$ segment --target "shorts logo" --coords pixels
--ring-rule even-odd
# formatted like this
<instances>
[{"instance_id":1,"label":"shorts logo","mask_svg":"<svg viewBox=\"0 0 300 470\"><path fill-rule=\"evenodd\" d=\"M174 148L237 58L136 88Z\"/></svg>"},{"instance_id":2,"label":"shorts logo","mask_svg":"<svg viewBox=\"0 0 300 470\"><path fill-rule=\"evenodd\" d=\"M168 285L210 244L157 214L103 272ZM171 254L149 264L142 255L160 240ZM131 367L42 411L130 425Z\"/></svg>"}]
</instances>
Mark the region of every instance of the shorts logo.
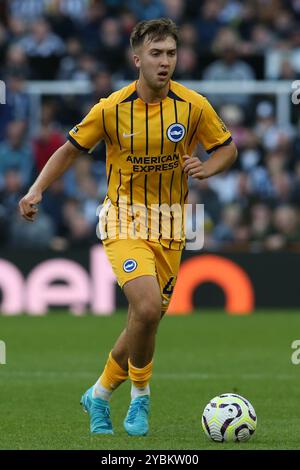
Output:
<instances>
[{"instance_id":1,"label":"shorts logo","mask_svg":"<svg viewBox=\"0 0 300 470\"><path fill-rule=\"evenodd\" d=\"M184 136L186 131L184 126L182 124L178 123L174 123L169 126L167 130L167 136L169 140L176 143L183 139Z\"/></svg>"},{"instance_id":2,"label":"shorts logo","mask_svg":"<svg viewBox=\"0 0 300 470\"><path fill-rule=\"evenodd\" d=\"M137 267L137 262L133 259L127 259L123 264L123 269L126 273L130 273L134 271Z\"/></svg>"}]
</instances>

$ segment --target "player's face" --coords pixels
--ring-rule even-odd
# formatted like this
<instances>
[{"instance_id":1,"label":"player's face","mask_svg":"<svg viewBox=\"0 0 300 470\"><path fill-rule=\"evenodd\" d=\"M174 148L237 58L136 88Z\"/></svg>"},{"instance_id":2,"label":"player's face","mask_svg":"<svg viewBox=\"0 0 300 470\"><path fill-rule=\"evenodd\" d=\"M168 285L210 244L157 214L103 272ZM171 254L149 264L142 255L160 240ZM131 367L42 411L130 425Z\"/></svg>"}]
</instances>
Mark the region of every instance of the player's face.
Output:
<instances>
[{"instance_id":1,"label":"player's face","mask_svg":"<svg viewBox=\"0 0 300 470\"><path fill-rule=\"evenodd\" d=\"M150 41L146 39L134 56L135 64L143 77L150 88L159 90L165 87L172 76L176 65L177 53L176 42L172 36L170 36L160 41Z\"/></svg>"}]
</instances>

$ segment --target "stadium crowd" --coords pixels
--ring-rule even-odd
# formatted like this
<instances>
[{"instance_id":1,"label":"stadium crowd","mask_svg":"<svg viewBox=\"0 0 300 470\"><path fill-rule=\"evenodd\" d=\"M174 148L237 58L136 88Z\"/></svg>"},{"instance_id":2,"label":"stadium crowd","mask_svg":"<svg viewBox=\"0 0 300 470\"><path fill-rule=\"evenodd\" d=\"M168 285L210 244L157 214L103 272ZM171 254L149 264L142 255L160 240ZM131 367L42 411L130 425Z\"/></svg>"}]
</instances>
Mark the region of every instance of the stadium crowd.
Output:
<instances>
[{"instance_id":1,"label":"stadium crowd","mask_svg":"<svg viewBox=\"0 0 300 470\"><path fill-rule=\"evenodd\" d=\"M172 18L180 27L180 42L175 80L226 80L277 79L294 80L300 77L300 0L32 0L1 0L0 5L0 79L6 83L6 105L0 105L0 247L49 247L57 250L88 245L97 241L95 230L97 209L106 192L105 151L103 143L89 156L82 156L60 181L55 182L44 195L39 216L33 225L23 221L17 212L17 203L54 151L65 142L66 132L80 121L94 103L114 91L114 81L118 79L132 80L136 78L136 72L131 60L129 41L130 33L136 21L164 16ZM191 182L189 202L205 204L205 249L210 250L300 250L300 122L293 108L293 124L278 128L272 96L216 95L208 97L230 130L239 150L239 157L232 170L208 180ZM43 97L38 128L30 126L30 97L26 90L27 80L85 80L92 85L92 93L87 95ZM187 220L188 233L195 220ZM199 149L199 155L204 158L203 150Z\"/></svg>"}]
</instances>

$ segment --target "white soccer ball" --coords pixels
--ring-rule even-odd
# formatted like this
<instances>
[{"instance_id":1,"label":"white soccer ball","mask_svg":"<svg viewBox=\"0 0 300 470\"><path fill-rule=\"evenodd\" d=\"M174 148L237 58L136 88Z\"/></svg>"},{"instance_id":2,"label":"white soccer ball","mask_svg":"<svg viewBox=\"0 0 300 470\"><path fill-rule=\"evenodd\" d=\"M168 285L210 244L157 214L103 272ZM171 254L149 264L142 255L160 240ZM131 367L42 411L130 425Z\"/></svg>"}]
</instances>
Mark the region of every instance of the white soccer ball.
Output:
<instances>
[{"instance_id":1,"label":"white soccer ball","mask_svg":"<svg viewBox=\"0 0 300 470\"><path fill-rule=\"evenodd\" d=\"M211 440L219 442L245 441L249 440L252 435L255 431L257 424L257 419L255 411L250 402L242 396L232 393L227 393L214 397L205 407L202 417L202 426L205 433Z\"/></svg>"}]
</instances>

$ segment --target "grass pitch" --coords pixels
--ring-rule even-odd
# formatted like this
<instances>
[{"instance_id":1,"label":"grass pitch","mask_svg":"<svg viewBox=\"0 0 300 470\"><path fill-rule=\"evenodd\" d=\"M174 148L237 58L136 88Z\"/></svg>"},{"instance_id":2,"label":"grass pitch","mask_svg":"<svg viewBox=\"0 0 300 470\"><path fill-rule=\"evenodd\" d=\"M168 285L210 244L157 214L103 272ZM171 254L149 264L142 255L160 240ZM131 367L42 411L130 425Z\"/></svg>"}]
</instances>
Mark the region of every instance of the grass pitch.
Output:
<instances>
[{"instance_id":1,"label":"grass pitch","mask_svg":"<svg viewBox=\"0 0 300 470\"><path fill-rule=\"evenodd\" d=\"M152 394L151 405L150 432L147 437L136 438L127 436L122 426L129 402L130 383L124 384L115 392L111 401L112 417L115 432L114 436L90 436L88 418L79 405L81 394L96 380L104 365L108 353L115 339L125 324L124 311L109 317L74 317L63 312L57 312L41 318L24 316L12 318L0 316L0 339L5 341L7 350L7 365L0 365L0 449L148 449L300 449L300 408L299 403L300 365L293 365L291 361L292 350L291 345L295 339L300 339L300 312L256 312L248 317L233 317L221 312L210 311L206 313L197 312L187 317L166 317L160 325L151 388ZM233 392L243 395L251 401L258 415L257 431L249 442L237 444L221 444L210 442L203 433L201 426L201 416L204 407L213 396L227 392Z\"/></svg>"}]
</instances>

